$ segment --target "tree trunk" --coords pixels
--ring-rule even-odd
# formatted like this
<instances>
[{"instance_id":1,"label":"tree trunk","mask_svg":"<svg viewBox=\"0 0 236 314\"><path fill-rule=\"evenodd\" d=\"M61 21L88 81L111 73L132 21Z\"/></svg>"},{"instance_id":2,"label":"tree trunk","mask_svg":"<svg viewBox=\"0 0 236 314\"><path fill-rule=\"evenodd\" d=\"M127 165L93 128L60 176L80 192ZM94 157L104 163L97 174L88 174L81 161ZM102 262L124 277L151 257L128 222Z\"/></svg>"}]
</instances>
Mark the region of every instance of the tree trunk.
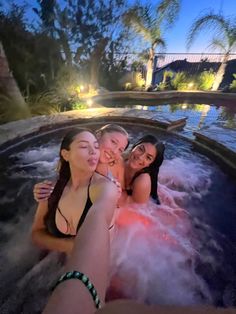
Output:
<instances>
[{"instance_id":1,"label":"tree trunk","mask_svg":"<svg viewBox=\"0 0 236 314\"><path fill-rule=\"evenodd\" d=\"M101 59L105 49L108 42L108 38L102 38L97 44L94 50L91 55L90 64L91 64L90 71L90 85L91 89L97 89L99 84L98 79L98 75L101 62Z\"/></svg>"},{"instance_id":2,"label":"tree trunk","mask_svg":"<svg viewBox=\"0 0 236 314\"><path fill-rule=\"evenodd\" d=\"M8 62L2 45L0 41L0 89L4 94L5 95L2 95L7 97L11 103L13 111L11 114L12 119L15 119L15 117L20 118L25 118L30 116L30 111L22 95L16 82L9 69Z\"/></svg>"},{"instance_id":3,"label":"tree trunk","mask_svg":"<svg viewBox=\"0 0 236 314\"><path fill-rule=\"evenodd\" d=\"M154 49L152 46L149 51L149 59L147 63L147 68L146 79L145 88L148 89L152 84L153 69L154 55Z\"/></svg>"},{"instance_id":4,"label":"tree trunk","mask_svg":"<svg viewBox=\"0 0 236 314\"><path fill-rule=\"evenodd\" d=\"M229 58L229 54L227 53L226 53L223 58L222 62L216 74L214 82L211 90L214 91L218 90L219 87L223 79L223 75L224 76L227 63L227 62Z\"/></svg>"},{"instance_id":5,"label":"tree trunk","mask_svg":"<svg viewBox=\"0 0 236 314\"><path fill-rule=\"evenodd\" d=\"M67 36L65 32L59 29L57 29L58 34L59 36L59 40L63 50L65 57L66 63L68 66L72 66L72 55L70 47Z\"/></svg>"}]
</instances>

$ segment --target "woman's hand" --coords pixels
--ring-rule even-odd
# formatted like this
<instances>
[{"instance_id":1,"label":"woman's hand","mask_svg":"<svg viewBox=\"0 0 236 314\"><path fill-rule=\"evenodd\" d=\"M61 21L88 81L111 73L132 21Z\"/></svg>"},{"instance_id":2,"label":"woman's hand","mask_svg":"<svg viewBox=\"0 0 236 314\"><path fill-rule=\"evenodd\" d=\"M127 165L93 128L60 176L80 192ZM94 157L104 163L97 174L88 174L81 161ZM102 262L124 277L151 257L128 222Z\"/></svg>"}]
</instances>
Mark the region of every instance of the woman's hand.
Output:
<instances>
[{"instance_id":1,"label":"woman's hand","mask_svg":"<svg viewBox=\"0 0 236 314\"><path fill-rule=\"evenodd\" d=\"M35 184L33 189L34 199L38 202L47 201L50 196L54 188L54 183L50 181L46 180L45 181Z\"/></svg>"}]
</instances>

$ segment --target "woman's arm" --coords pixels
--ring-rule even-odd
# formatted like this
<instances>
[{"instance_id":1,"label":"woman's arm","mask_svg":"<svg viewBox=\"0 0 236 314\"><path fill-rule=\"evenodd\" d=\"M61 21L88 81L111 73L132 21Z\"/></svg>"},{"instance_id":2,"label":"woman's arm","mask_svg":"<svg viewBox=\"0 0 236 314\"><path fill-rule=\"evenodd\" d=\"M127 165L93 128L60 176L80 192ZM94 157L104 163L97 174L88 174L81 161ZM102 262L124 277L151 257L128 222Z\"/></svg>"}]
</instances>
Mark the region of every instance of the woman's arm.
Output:
<instances>
[{"instance_id":1,"label":"woman's arm","mask_svg":"<svg viewBox=\"0 0 236 314\"><path fill-rule=\"evenodd\" d=\"M73 247L74 243L74 238L67 238L65 239L61 238L57 238L49 234L47 230L44 222L44 218L47 213L48 209L48 201L44 201L39 203L32 227L32 231L31 234L33 243L40 247L40 248L62 252L70 253Z\"/></svg>"},{"instance_id":2,"label":"woman's arm","mask_svg":"<svg viewBox=\"0 0 236 314\"><path fill-rule=\"evenodd\" d=\"M140 174L134 181L132 185L132 194L131 198L132 202L139 203L147 203L150 197L151 187L151 179L149 174L147 173L142 173L144 174Z\"/></svg>"},{"instance_id":3,"label":"woman's arm","mask_svg":"<svg viewBox=\"0 0 236 314\"><path fill-rule=\"evenodd\" d=\"M75 270L83 273L88 277L95 287L102 303L104 300L108 282L109 256L110 241L109 240L109 228L118 197L116 186L110 182L99 187L102 189L100 194L88 213L83 224L77 234L74 248L66 267L66 271L71 271ZM91 314L95 312L94 302L88 290L80 280L72 279L73 280L68 280L60 284L53 293L43 313L48 314L56 313L59 314L75 314L79 313L84 314Z\"/></svg>"}]
</instances>

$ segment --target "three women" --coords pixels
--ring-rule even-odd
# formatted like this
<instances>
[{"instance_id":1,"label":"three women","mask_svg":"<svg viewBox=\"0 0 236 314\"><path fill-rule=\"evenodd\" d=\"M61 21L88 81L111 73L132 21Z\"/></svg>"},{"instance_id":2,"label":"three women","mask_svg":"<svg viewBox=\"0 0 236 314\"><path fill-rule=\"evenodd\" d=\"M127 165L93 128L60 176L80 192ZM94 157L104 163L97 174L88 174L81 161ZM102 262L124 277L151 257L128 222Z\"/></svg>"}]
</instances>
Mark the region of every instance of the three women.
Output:
<instances>
[{"instance_id":1,"label":"three women","mask_svg":"<svg viewBox=\"0 0 236 314\"><path fill-rule=\"evenodd\" d=\"M32 236L35 243L48 249L68 252L73 248L74 238L85 217L90 208L100 202L106 207L111 205L109 199L109 194L107 194L109 182L108 178L114 178L121 186L123 190L123 195L120 202L130 200L137 203L146 203L151 195L159 204L157 193L157 179L159 168L163 161L164 145L156 140L155 136L149 135L144 137L135 144L126 159L122 160L122 154L128 145L128 134L124 129L116 125L107 125L96 132L97 139L90 132L84 131L77 134L69 132L65 137L62 143L60 151L60 159L61 165L58 180L51 196L51 183L40 183L35 186L34 191L35 198L39 204L32 230Z\"/></svg>"}]
</instances>

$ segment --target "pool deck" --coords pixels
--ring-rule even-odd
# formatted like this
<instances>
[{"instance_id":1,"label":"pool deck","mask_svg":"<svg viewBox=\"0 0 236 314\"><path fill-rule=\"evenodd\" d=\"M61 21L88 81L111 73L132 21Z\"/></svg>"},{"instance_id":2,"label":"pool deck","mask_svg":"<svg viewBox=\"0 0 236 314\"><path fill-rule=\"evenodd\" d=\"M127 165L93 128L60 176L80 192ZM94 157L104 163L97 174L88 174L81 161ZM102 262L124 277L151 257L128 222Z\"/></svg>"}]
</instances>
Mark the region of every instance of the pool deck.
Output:
<instances>
[{"instance_id":1,"label":"pool deck","mask_svg":"<svg viewBox=\"0 0 236 314\"><path fill-rule=\"evenodd\" d=\"M215 92L209 91L162 91L156 92L134 91L122 91L124 92L118 91L120 92L107 92L91 97L92 101L99 103L104 100L146 100L153 101L157 104L165 102L171 103L182 102L187 102L194 103L192 102L202 103L206 103L210 104L214 103L215 105L222 104L222 103L226 106L236 106L236 93L224 93L216 91Z\"/></svg>"},{"instance_id":2,"label":"pool deck","mask_svg":"<svg viewBox=\"0 0 236 314\"><path fill-rule=\"evenodd\" d=\"M81 110L75 110L52 115L35 117L25 120L21 120L0 125L0 153L6 152L15 146L33 136L43 133L70 126L87 123L99 123L103 124L111 122L118 122L137 123L155 127L169 132L173 132L182 137L177 131L185 126L187 119L184 115L177 118L168 113L145 110L125 108L110 108L100 107ZM228 170L232 175L236 177L236 130L216 127L212 127L193 133L195 138L192 142L196 149L207 155L222 166L226 171Z\"/></svg>"}]
</instances>

